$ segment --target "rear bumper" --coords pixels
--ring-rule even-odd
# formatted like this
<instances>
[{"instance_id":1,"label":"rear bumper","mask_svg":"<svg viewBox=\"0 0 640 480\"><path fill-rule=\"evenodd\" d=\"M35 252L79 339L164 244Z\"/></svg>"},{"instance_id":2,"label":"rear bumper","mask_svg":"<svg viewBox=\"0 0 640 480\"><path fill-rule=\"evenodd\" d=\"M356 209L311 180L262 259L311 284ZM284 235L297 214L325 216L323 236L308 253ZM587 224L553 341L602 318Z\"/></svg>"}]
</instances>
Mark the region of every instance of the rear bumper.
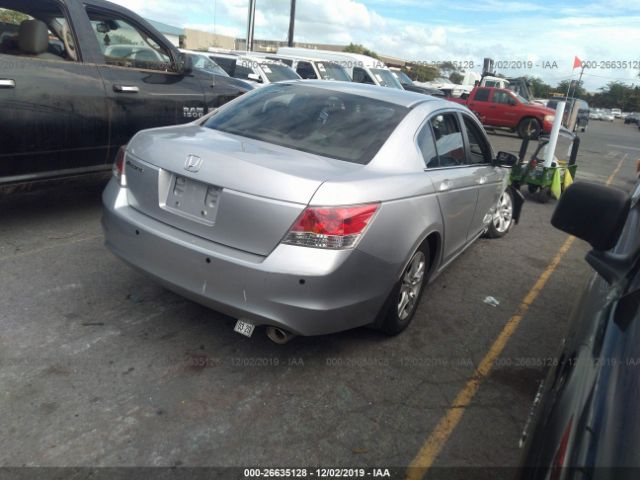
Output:
<instances>
[{"instance_id":1,"label":"rear bumper","mask_svg":"<svg viewBox=\"0 0 640 480\"><path fill-rule=\"evenodd\" d=\"M208 241L180 230L140 213L128 205L126 191L112 180L103 193L103 225L106 246L117 256L173 291L206 306L236 318L240 318L253 324L278 326L300 335L318 335L336 332L372 323L396 280L395 276L399 267L357 250L332 251L286 245L279 245L265 258Z\"/></svg>"}]
</instances>

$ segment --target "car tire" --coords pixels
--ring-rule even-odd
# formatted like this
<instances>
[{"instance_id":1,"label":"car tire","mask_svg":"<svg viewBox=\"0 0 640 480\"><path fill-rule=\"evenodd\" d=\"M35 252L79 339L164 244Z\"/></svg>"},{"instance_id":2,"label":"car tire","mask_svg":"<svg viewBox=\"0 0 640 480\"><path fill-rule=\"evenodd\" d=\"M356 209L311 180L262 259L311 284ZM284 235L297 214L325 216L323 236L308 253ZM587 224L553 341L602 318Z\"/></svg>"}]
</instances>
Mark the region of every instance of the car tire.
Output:
<instances>
[{"instance_id":1,"label":"car tire","mask_svg":"<svg viewBox=\"0 0 640 480\"><path fill-rule=\"evenodd\" d=\"M397 335L406 329L412 321L416 311L426 283L430 267L430 253L429 246L426 241L411 257L399 280L392 290L381 312L382 320L377 329L389 336Z\"/></svg>"},{"instance_id":2,"label":"car tire","mask_svg":"<svg viewBox=\"0 0 640 480\"><path fill-rule=\"evenodd\" d=\"M509 190L505 190L500 197L496 211L490 223L485 236L488 238L500 238L506 235L512 227L514 222L513 213L513 198Z\"/></svg>"},{"instance_id":3,"label":"car tire","mask_svg":"<svg viewBox=\"0 0 640 480\"><path fill-rule=\"evenodd\" d=\"M541 126L539 121L535 118L528 117L521 120L517 128L517 135L521 138L537 139L541 132Z\"/></svg>"}]
</instances>

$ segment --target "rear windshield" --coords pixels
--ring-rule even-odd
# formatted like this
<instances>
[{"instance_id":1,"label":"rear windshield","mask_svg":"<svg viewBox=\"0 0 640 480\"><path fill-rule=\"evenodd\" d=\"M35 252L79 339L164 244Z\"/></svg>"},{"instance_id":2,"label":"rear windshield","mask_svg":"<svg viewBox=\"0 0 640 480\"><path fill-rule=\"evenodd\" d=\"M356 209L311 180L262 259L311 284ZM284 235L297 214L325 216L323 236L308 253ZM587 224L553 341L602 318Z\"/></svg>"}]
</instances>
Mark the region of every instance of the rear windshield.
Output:
<instances>
[{"instance_id":1,"label":"rear windshield","mask_svg":"<svg viewBox=\"0 0 640 480\"><path fill-rule=\"evenodd\" d=\"M367 164L375 155L409 110L404 107L375 99L296 84L268 85L243 97L204 122L205 127L298 150L354 163Z\"/></svg>"}]
</instances>

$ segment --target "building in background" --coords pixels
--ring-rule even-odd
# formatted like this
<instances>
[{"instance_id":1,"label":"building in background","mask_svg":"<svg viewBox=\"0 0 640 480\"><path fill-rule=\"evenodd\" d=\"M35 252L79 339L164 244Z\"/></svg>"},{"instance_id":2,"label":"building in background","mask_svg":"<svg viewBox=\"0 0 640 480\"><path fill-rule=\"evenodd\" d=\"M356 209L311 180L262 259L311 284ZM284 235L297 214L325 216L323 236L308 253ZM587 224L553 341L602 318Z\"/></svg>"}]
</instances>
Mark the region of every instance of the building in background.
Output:
<instances>
[{"instance_id":1,"label":"building in background","mask_svg":"<svg viewBox=\"0 0 640 480\"><path fill-rule=\"evenodd\" d=\"M275 53L279 47L284 47L288 46L287 41L266 40L254 39L254 51ZM335 51L342 51L347 46L343 45L321 44L311 43L295 42L294 47L300 48L317 49ZM235 41L235 48L238 50L246 50L246 39L242 38L237 38Z\"/></svg>"},{"instance_id":2,"label":"building in background","mask_svg":"<svg viewBox=\"0 0 640 480\"><path fill-rule=\"evenodd\" d=\"M148 22L163 34L177 47L193 50L205 51L210 48L218 48L230 50L246 50L246 39L233 37L190 28L181 28L147 19ZM254 51L259 52L275 53L279 47L287 47L287 41L266 40L256 39L254 43ZM295 42L294 46L300 48L315 49L342 52L347 45L321 44L317 43ZM406 65L407 61L402 59L385 55L379 55L381 60L389 66L399 68Z\"/></svg>"},{"instance_id":3,"label":"building in background","mask_svg":"<svg viewBox=\"0 0 640 480\"><path fill-rule=\"evenodd\" d=\"M206 50L211 47L221 48L231 50L236 49L236 40L234 37L212 33L204 31L187 28L185 30L184 48L192 50Z\"/></svg>"}]
</instances>

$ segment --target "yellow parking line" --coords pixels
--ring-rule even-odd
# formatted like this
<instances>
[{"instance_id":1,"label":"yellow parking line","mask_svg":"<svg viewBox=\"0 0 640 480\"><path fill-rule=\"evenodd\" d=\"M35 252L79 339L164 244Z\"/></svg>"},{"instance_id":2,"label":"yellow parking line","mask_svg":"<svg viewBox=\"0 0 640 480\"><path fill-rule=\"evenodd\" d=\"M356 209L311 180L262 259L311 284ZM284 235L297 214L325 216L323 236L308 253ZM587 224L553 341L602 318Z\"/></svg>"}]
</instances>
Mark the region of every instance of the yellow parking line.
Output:
<instances>
[{"instance_id":1,"label":"yellow parking line","mask_svg":"<svg viewBox=\"0 0 640 480\"><path fill-rule=\"evenodd\" d=\"M620 161L617 166L607 180L606 185L610 185L615 177L619 171L622 165L628 156L629 155L625 153L623 157Z\"/></svg>"},{"instance_id":2,"label":"yellow parking line","mask_svg":"<svg viewBox=\"0 0 640 480\"><path fill-rule=\"evenodd\" d=\"M531 305L539 295L549 279L573 244L575 237L569 236L562 245L552 260L523 299L516 312L509 320L462 390L458 393L452 404L438 423L409 466L405 476L409 480L418 480L423 478L439 454L460 421L467 407L475 395L482 382L489 374L496 360L501 354L510 338L516 330ZM607 180L606 185L610 185L626 159L626 154Z\"/></svg>"}]
</instances>

